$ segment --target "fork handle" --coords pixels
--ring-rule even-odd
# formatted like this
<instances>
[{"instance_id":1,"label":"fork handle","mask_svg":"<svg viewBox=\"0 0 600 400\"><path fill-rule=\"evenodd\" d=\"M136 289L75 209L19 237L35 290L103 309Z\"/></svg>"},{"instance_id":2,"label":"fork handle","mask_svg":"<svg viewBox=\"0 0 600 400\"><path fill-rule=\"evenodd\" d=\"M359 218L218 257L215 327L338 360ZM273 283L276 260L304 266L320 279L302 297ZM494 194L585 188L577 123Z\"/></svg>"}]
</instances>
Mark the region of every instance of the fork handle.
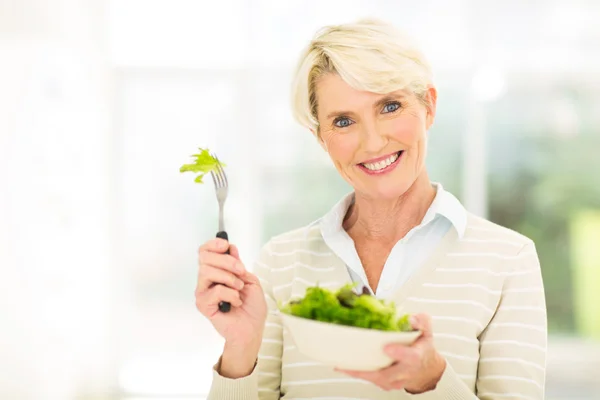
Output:
<instances>
[{"instance_id":1,"label":"fork handle","mask_svg":"<svg viewBox=\"0 0 600 400\"><path fill-rule=\"evenodd\" d=\"M227 241L229 241L227 232L225 231L219 231L216 235L217 238L219 238L223 239ZM230 252L229 247L225 253L226 254L230 254Z\"/></svg>"},{"instance_id":2,"label":"fork handle","mask_svg":"<svg viewBox=\"0 0 600 400\"><path fill-rule=\"evenodd\" d=\"M231 305L229 302L221 301L218 306L219 310L224 313L228 313L231 309ZM220 238L228 241L228 235L226 231L219 231L216 235L217 238ZM229 247L224 254L230 254L230 252Z\"/></svg>"}]
</instances>

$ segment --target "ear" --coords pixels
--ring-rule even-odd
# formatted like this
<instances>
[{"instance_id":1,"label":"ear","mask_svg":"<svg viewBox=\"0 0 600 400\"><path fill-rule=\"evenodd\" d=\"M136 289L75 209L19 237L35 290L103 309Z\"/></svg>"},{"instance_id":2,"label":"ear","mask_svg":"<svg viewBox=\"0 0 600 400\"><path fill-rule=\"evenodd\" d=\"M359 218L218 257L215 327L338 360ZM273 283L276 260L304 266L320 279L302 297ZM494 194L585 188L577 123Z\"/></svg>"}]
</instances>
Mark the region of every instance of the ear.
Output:
<instances>
[{"instance_id":1,"label":"ear","mask_svg":"<svg viewBox=\"0 0 600 400\"><path fill-rule=\"evenodd\" d=\"M426 93L427 109L427 116L426 125L427 131L432 126L435 118L436 113L437 99L437 89L433 86L429 86Z\"/></svg>"}]
</instances>

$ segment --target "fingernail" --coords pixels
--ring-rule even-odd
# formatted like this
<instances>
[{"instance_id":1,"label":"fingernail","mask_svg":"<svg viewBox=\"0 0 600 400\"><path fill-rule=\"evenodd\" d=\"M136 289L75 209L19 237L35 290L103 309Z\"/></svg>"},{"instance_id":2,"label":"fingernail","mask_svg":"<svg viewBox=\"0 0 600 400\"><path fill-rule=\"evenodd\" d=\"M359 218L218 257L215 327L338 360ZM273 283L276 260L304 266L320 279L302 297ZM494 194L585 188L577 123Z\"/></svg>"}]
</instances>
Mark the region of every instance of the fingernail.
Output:
<instances>
[{"instance_id":1,"label":"fingernail","mask_svg":"<svg viewBox=\"0 0 600 400\"><path fill-rule=\"evenodd\" d=\"M411 316L409 319L410 324L414 327L414 326L418 324L418 320L415 316Z\"/></svg>"},{"instance_id":2,"label":"fingernail","mask_svg":"<svg viewBox=\"0 0 600 400\"><path fill-rule=\"evenodd\" d=\"M244 282L240 280L238 280L236 286L237 284L238 289L241 289L239 290L243 289L244 285Z\"/></svg>"}]
</instances>

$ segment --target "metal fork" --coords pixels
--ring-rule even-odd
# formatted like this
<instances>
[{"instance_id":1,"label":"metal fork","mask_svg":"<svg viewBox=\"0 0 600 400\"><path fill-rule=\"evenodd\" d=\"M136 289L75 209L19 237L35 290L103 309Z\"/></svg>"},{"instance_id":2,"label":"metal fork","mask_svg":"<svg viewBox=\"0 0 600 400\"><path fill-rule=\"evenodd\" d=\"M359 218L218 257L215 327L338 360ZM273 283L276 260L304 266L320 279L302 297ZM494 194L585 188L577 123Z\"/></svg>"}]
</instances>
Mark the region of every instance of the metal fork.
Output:
<instances>
[{"instance_id":1,"label":"metal fork","mask_svg":"<svg viewBox=\"0 0 600 400\"><path fill-rule=\"evenodd\" d=\"M223 168L216 155L212 154L213 158L217 161L217 165L216 172L211 170L211 175L215 188L216 195L219 206L219 230L215 237L224 239L228 241L228 235L225 229L224 218L224 206L228 193L228 183L226 175ZM221 301L218 306L220 311L225 313L229 312L231 308L231 304L228 302ZM225 254L230 254L229 248Z\"/></svg>"}]
</instances>

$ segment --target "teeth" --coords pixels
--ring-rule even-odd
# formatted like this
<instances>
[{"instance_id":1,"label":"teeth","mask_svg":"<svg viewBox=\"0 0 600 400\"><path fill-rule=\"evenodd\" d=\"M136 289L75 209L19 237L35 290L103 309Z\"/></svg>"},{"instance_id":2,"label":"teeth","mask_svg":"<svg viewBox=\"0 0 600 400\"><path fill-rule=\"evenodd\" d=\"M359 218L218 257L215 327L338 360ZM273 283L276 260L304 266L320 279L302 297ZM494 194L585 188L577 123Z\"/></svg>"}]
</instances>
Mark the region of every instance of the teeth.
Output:
<instances>
[{"instance_id":1,"label":"teeth","mask_svg":"<svg viewBox=\"0 0 600 400\"><path fill-rule=\"evenodd\" d=\"M388 166L397 160L399 156L397 152L386 159L373 163L364 163L363 165L368 169L374 171L380 170Z\"/></svg>"}]
</instances>

